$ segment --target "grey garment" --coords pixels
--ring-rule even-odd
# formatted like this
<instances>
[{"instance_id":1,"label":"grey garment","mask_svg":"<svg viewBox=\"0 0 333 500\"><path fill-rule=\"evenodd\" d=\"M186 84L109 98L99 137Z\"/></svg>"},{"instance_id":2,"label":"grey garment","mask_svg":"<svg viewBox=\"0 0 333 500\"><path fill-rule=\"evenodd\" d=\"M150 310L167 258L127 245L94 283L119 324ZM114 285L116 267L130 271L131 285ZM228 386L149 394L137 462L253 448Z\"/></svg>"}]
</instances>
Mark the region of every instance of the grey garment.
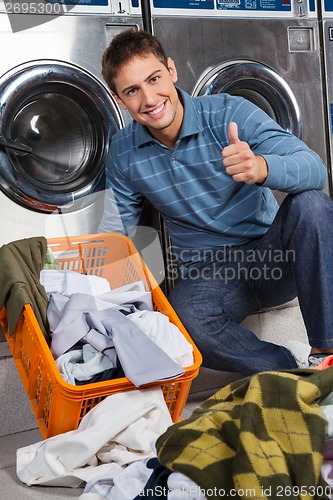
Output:
<instances>
[{"instance_id":1,"label":"grey garment","mask_svg":"<svg viewBox=\"0 0 333 500\"><path fill-rule=\"evenodd\" d=\"M47 316L52 337L51 347L51 351L55 358L67 351L80 340L90 330L82 313L89 312L100 311L114 307L123 309L133 313L134 305L136 309L153 310L151 293L136 287L139 283L131 286L121 287L113 291L97 296L81 293L76 293L68 296L56 293L50 295L47 311ZM68 320L67 313L68 309L71 313L71 322L74 330L70 336L59 336L57 332L61 332L64 327L68 328ZM78 316L75 318L75 310Z\"/></svg>"},{"instance_id":2,"label":"grey garment","mask_svg":"<svg viewBox=\"0 0 333 500\"><path fill-rule=\"evenodd\" d=\"M171 379L184 373L184 369L170 357L158 346L132 321L117 309L124 309L124 305L105 308L98 311L98 302L95 297L79 293L71 295L64 307L64 297L55 293L51 298L48 313L50 325L52 330L52 318L59 319L59 311L62 310L62 315L55 328L52 335L51 350L56 358L68 350L79 341L88 342L114 361L114 348L127 378L137 387L152 382Z\"/></svg>"},{"instance_id":3,"label":"grey garment","mask_svg":"<svg viewBox=\"0 0 333 500\"><path fill-rule=\"evenodd\" d=\"M118 358L124 371L126 376L138 387L151 382L172 379L184 373L184 369L170 357L157 345L134 323L126 316L116 309L111 309L102 312L106 316L102 323L108 335L112 338ZM93 315L98 317L101 313L97 313Z\"/></svg>"}]
</instances>

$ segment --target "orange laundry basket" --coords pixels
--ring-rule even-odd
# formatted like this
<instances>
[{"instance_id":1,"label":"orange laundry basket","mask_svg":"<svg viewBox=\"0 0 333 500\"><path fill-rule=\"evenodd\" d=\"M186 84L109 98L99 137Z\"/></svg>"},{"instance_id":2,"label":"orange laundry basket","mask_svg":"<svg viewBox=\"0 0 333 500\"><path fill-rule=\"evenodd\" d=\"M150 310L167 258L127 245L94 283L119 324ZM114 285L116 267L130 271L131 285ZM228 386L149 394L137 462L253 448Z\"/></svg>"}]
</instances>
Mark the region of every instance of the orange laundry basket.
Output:
<instances>
[{"instance_id":1,"label":"orange laundry basket","mask_svg":"<svg viewBox=\"0 0 333 500\"><path fill-rule=\"evenodd\" d=\"M137 389L126 377L77 386L65 382L60 373L30 305L26 304L23 309L18 323L13 335L9 335L7 322L6 307L0 310L0 321L40 430L44 439L77 428L81 420L88 411L110 394ZM201 355L130 239L120 234L107 233L101 234L53 239L48 240L48 245L64 270L70 270L106 278L113 289L132 282L143 281L152 294L154 309L168 316L171 322L175 324L193 346L194 364L186 368L184 374L172 380L147 384L141 388L161 387L168 408L173 421L179 421L186 402L192 381L197 376L202 360Z\"/></svg>"}]
</instances>

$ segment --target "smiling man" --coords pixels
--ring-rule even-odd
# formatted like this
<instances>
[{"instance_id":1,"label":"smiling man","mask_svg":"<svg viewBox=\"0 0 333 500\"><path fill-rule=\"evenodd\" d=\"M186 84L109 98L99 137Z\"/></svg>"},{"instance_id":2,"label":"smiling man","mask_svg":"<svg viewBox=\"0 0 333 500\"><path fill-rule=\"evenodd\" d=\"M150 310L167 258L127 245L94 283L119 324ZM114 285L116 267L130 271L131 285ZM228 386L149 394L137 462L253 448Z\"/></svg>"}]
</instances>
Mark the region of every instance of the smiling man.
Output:
<instances>
[{"instance_id":1,"label":"smiling man","mask_svg":"<svg viewBox=\"0 0 333 500\"><path fill-rule=\"evenodd\" d=\"M149 33L128 30L115 37L103 55L101 71L118 104L131 115L134 121L113 136L106 168L106 194L104 215L99 228L101 232L120 230L115 214L119 214L123 231L131 236L139 222L144 198L148 199L163 217L172 241L172 253L177 260L180 272L179 280L169 298L190 334L202 352L204 365L216 369L239 372L246 375L261 371L317 365L326 356L333 352L333 202L322 191L327 179L326 168L321 159L300 140L284 130L260 109L245 99L225 94L192 98L184 91L176 87L177 71L173 60L167 56L158 40ZM289 343L288 348L258 339L254 333L239 325L247 315L263 307L272 307L286 302L298 296L311 347L310 359L302 359L303 351L296 343ZM272 188L288 194L280 208L272 193Z\"/></svg>"},{"instance_id":2,"label":"smiling man","mask_svg":"<svg viewBox=\"0 0 333 500\"><path fill-rule=\"evenodd\" d=\"M166 66L163 62L159 62L154 54L150 53L145 57L138 57L129 61L117 75L114 79L114 83L117 90L114 96L119 105L124 109L128 110L135 121L147 127L153 137L172 149L178 137L183 119L184 110L179 100L177 92L174 84L177 80L177 73L173 62L169 57L166 62Z\"/></svg>"}]
</instances>

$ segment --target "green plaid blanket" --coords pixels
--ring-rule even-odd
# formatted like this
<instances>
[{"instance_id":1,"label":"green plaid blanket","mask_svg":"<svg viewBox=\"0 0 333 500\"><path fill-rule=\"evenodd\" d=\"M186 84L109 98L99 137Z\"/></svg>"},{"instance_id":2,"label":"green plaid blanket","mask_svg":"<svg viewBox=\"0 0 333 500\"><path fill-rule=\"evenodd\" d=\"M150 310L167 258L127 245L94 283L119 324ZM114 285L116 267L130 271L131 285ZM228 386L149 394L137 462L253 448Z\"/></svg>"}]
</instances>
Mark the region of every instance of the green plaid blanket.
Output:
<instances>
[{"instance_id":1,"label":"green plaid blanket","mask_svg":"<svg viewBox=\"0 0 333 500\"><path fill-rule=\"evenodd\" d=\"M329 498L330 489L321 477L326 421L318 403L319 399L333 391L333 366L325 370L294 370L261 373L234 382L220 390L195 410L189 419L171 426L157 441L157 454L161 463L171 470L181 472L194 481L208 498L220 498L227 497L262 500L299 498L312 500Z\"/></svg>"}]
</instances>

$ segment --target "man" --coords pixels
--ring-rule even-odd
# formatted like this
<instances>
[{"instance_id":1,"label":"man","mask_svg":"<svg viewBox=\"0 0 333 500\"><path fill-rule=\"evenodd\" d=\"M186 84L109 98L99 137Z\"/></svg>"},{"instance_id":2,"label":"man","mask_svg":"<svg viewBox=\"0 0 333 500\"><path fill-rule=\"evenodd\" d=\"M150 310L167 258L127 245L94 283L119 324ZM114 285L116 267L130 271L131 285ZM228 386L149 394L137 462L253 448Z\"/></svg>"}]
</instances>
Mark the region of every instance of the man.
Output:
<instances>
[{"instance_id":1,"label":"man","mask_svg":"<svg viewBox=\"0 0 333 500\"><path fill-rule=\"evenodd\" d=\"M284 303L298 296L311 348L310 364L317 364L333 351L333 202L322 191L327 179L326 168L319 156L298 139L285 131L256 106L242 98L223 94L193 98L176 86L177 72L173 60L166 56L158 40L148 33L127 31L115 37L104 54L102 61L103 75L117 103L132 116L133 122L113 136L106 172L108 191L100 231L120 230L115 215L115 201L124 231L131 236L139 221L143 199L148 199L161 214L169 232L182 276L170 294L170 301L202 353L204 366L225 371L235 371L247 375L261 371L300 367L300 355L292 342L288 348L259 340L254 333L239 325L247 315L263 307L269 307ZM289 194L279 208L271 190L279 190Z\"/></svg>"}]
</instances>

